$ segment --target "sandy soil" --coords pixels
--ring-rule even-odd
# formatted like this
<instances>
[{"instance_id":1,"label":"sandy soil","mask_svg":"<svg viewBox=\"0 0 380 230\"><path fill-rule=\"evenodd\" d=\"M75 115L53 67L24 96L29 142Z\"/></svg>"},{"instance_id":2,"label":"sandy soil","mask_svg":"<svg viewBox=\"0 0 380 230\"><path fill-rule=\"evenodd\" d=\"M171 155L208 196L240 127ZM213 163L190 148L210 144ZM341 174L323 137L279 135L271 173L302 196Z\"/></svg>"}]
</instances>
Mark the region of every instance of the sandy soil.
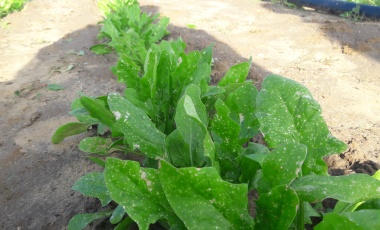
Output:
<instances>
[{"instance_id":1,"label":"sandy soil","mask_svg":"<svg viewBox=\"0 0 380 230\"><path fill-rule=\"evenodd\" d=\"M87 172L99 170L93 163L89 162L77 148L77 144L85 135L69 138L59 145L51 144L50 139L56 128L69 121L75 121L68 114L71 101L81 92L91 96L97 96L116 91L121 93L123 89L108 69L117 59L114 55L96 56L87 49L96 42L97 23L101 18L97 10L95 0L62 1L32 0L23 11L8 16L2 20L0 31L0 94L0 229L64 229L73 214L84 212L95 212L101 205L95 199L85 198L70 188L75 181ZM220 79L230 66L238 62L248 60L251 56L253 61L250 77L259 86L266 74L273 73L293 79L307 86L323 109L323 114L333 134L349 145L347 152L327 158L331 174L336 175L358 172L372 173L379 168L380 160L380 24L375 22L356 23L337 17L308 10L289 9L278 5L250 0L217 0L211 1L189 0L174 1L154 0L143 0L139 2L145 11L158 12L171 18L169 39L181 36L188 45L188 50L201 49L214 42L215 67L212 74L214 82ZM60 91L46 90L46 84L58 83L66 88ZM195 25L196 29L187 28L188 23ZM76 54L80 51L84 51L83 57ZM72 64L72 69L65 71Z\"/></svg>"}]
</instances>

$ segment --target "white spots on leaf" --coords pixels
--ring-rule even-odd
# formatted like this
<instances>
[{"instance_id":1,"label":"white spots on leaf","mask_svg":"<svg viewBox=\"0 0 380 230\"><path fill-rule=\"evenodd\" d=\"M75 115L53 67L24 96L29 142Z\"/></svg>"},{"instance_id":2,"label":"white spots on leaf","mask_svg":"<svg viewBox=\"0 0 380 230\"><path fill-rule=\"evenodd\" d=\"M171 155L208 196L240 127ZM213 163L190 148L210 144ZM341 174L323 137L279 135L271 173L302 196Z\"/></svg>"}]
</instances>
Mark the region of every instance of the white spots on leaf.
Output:
<instances>
[{"instance_id":1,"label":"white spots on leaf","mask_svg":"<svg viewBox=\"0 0 380 230\"><path fill-rule=\"evenodd\" d=\"M244 115L241 113L239 113L240 125L244 120Z\"/></svg>"},{"instance_id":2,"label":"white spots on leaf","mask_svg":"<svg viewBox=\"0 0 380 230\"><path fill-rule=\"evenodd\" d=\"M131 113L126 112L124 122L129 118L130 114Z\"/></svg>"},{"instance_id":3,"label":"white spots on leaf","mask_svg":"<svg viewBox=\"0 0 380 230\"><path fill-rule=\"evenodd\" d=\"M211 205L212 204L215 203L216 200L214 199L216 198L210 200Z\"/></svg>"},{"instance_id":4,"label":"white spots on leaf","mask_svg":"<svg viewBox=\"0 0 380 230\"><path fill-rule=\"evenodd\" d=\"M136 150L140 148L140 145L138 144L133 144L133 149Z\"/></svg>"},{"instance_id":5,"label":"white spots on leaf","mask_svg":"<svg viewBox=\"0 0 380 230\"><path fill-rule=\"evenodd\" d=\"M149 191L151 192L152 190L152 186L151 188L152 182L146 178L146 172L141 172L141 178L146 181L147 186Z\"/></svg>"},{"instance_id":6,"label":"white spots on leaf","mask_svg":"<svg viewBox=\"0 0 380 230\"><path fill-rule=\"evenodd\" d=\"M119 120L121 117L121 113L119 111L115 111L111 113L115 114L114 115L116 119L117 120Z\"/></svg>"},{"instance_id":7,"label":"white spots on leaf","mask_svg":"<svg viewBox=\"0 0 380 230\"><path fill-rule=\"evenodd\" d=\"M380 187L378 187L376 191L379 192L380 192Z\"/></svg>"},{"instance_id":8,"label":"white spots on leaf","mask_svg":"<svg viewBox=\"0 0 380 230\"><path fill-rule=\"evenodd\" d=\"M182 62L182 58L180 57L179 57L177 63L179 66Z\"/></svg>"}]
</instances>

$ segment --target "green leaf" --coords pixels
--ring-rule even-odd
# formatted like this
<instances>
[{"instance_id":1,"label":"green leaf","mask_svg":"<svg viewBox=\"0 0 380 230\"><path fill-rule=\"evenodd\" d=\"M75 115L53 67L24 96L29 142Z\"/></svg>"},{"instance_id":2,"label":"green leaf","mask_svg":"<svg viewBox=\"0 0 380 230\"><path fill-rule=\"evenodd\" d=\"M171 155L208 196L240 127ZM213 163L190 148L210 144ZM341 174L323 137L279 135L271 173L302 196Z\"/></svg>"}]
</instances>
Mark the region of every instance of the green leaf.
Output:
<instances>
[{"instance_id":1,"label":"green leaf","mask_svg":"<svg viewBox=\"0 0 380 230\"><path fill-rule=\"evenodd\" d=\"M236 65L231 67L227 73L225 75L218 83L219 86L224 86L228 85L232 83L243 83L248 75L250 67L250 63L246 62L241 62L243 63L236 64Z\"/></svg>"},{"instance_id":2,"label":"green leaf","mask_svg":"<svg viewBox=\"0 0 380 230\"><path fill-rule=\"evenodd\" d=\"M253 229L254 224L253 219L249 216L247 206L248 208L247 194L248 190L246 184L233 184L223 181L218 174L217 170L213 167L203 168L186 168L176 169L165 161L161 161L161 165L159 177L166 196L171 206L175 212L184 223L188 229L199 229L200 225L204 229L214 229L218 228L225 229Z\"/></svg>"},{"instance_id":3,"label":"green leaf","mask_svg":"<svg viewBox=\"0 0 380 230\"><path fill-rule=\"evenodd\" d=\"M116 122L115 124L118 128L124 135L130 147L134 149L138 149L149 157L154 159L157 157L162 157L166 158L168 157L164 151L165 147L165 135L158 130L143 110L139 109L122 96L115 94L109 94L108 98L108 102L111 109L116 118Z\"/></svg>"},{"instance_id":4,"label":"green leaf","mask_svg":"<svg viewBox=\"0 0 380 230\"><path fill-rule=\"evenodd\" d=\"M47 84L47 89L54 91L63 90L64 90L64 87L58 84L49 84L48 86Z\"/></svg>"},{"instance_id":5,"label":"green leaf","mask_svg":"<svg viewBox=\"0 0 380 230\"><path fill-rule=\"evenodd\" d=\"M285 143L298 143L305 144L308 149L308 155L303 168L303 174L306 175L311 173L327 175L327 167L321 157L331 154L338 153L346 149L346 145L331 135L325 122L321 114L321 109L318 103L312 97L311 93L305 87L298 83L289 79L274 75L270 75L264 79L261 91L258 93L256 103L256 114L261 126L260 128L265 138L267 145L272 148Z\"/></svg>"},{"instance_id":6,"label":"green leaf","mask_svg":"<svg viewBox=\"0 0 380 230\"><path fill-rule=\"evenodd\" d=\"M299 204L299 200L296 193L292 188L285 185L281 185L273 189L268 193L261 194L256 202L257 208L256 224L255 229L270 229L287 230L292 223L297 213L297 209Z\"/></svg>"},{"instance_id":7,"label":"green leaf","mask_svg":"<svg viewBox=\"0 0 380 230\"><path fill-rule=\"evenodd\" d=\"M129 229L129 227L135 222L129 217L127 217L119 223L114 229L115 230L124 230Z\"/></svg>"},{"instance_id":8,"label":"green leaf","mask_svg":"<svg viewBox=\"0 0 380 230\"><path fill-rule=\"evenodd\" d=\"M91 116L92 117L97 119L102 123L114 131L118 130L114 127L115 119L114 115L111 112L102 102L102 101L98 99L94 99L86 96L81 96L80 99L81 103L89 112Z\"/></svg>"},{"instance_id":9,"label":"green leaf","mask_svg":"<svg viewBox=\"0 0 380 230\"><path fill-rule=\"evenodd\" d=\"M73 100L71 104L71 112L70 110L69 114L75 116L78 120L79 121L83 123L96 124L100 123L101 122L97 119L90 116L89 112L85 109L81 103L80 98L77 98Z\"/></svg>"},{"instance_id":10,"label":"green leaf","mask_svg":"<svg viewBox=\"0 0 380 230\"><path fill-rule=\"evenodd\" d=\"M365 202L363 201L355 203L350 203L339 201L336 204L333 211L337 213L348 212L352 212L356 210L356 209L360 210L361 209L380 209L380 199L376 199L372 200L369 200ZM372 177L378 180L380 180L380 170L378 170Z\"/></svg>"},{"instance_id":11,"label":"green leaf","mask_svg":"<svg viewBox=\"0 0 380 230\"><path fill-rule=\"evenodd\" d=\"M196 29L196 25L192 24L187 24L187 27L191 29Z\"/></svg>"},{"instance_id":12,"label":"green leaf","mask_svg":"<svg viewBox=\"0 0 380 230\"><path fill-rule=\"evenodd\" d=\"M90 223L95 220L109 216L112 214L112 211L104 211L106 212L90 213L82 214L78 214L71 218L67 227L67 230L80 230L84 228Z\"/></svg>"},{"instance_id":13,"label":"green leaf","mask_svg":"<svg viewBox=\"0 0 380 230\"><path fill-rule=\"evenodd\" d=\"M53 135L52 138L52 143L54 144L58 144L60 143L67 137L79 134L85 132L87 132L88 127L92 125L91 124L78 122L70 122L66 124L59 127Z\"/></svg>"},{"instance_id":14,"label":"green leaf","mask_svg":"<svg viewBox=\"0 0 380 230\"><path fill-rule=\"evenodd\" d=\"M124 161L113 158L107 158L106 167L104 174L107 187L109 191L109 194L113 200L123 207L126 212L138 225L140 229L148 229L149 225L161 219L166 219L173 223L179 221L177 216L174 213L166 199L164 192L162 189L158 176L158 172L156 169L146 168L140 168L139 162L131 161Z\"/></svg>"},{"instance_id":15,"label":"green leaf","mask_svg":"<svg viewBox=\"0 0 380 230\"><path fill-rule=\"evenodd\" d=\"M112 199L109 197L107 188L104 181L104 176L102 172L92 172L94 173L89 173L83 176L77 181L75 183L72 187L72 189L81 193L86 196L94 197L98 198L101 202L103 206L107 205Z\"/></svg>"},{"instance_id":16,"label":"green leaf","mask_svg":"<svg viewBox=\"0 0 380 230\"><path fill-rule=\"evenodd\" d=\"M305 176L294 181L291 185L296 191L301 201L315 202L320 201L326 198L333 198L343 202L353 203L380 198L380 181L366 174L354 174L342 176L338 176L330 177L332 176L312 175L314 174Z\"/></svg>"},{"instance_id":17,"label":"green leaf","mask_svg":"<svg viewBox=\"0 0 380 230\"><path fill-rule=\"evenodd\" d=\"M257 134L259 133L259 127L260 125L255 115L255 106L257 91L256 87L252 83L248 82L250 83L245 84L237 89L232 93L229 94L227 100L225 102L231 111L230 116L236 122L240 125L240 129L239 138L245 140L251 139Z\"/></svg>"},{"instance_id":18,"label":"green leaf","mask_svg":"<svg viewBox=\"0 0 380 230\"><path fill-rule=\"evenodd\" d=\"M183 139L188 145L189 150L188 150L190 162L191 166L196 166L200 167L204 161L204 156L212 158L213 152L213 148L209 149L205 148L205 143L208 139L209 135L207 131L207 117L206 110L204 105L200 99L200 89L195 85L189 85L186 89L185 93L178 103L175 118L176 125Z\"/></svg>"},{"instance_id":19,"label":"green leaf","mask_svg":"<svg viewBox=\"0 0 380 230\"><path fill-rule=\"evenodd\" d=\"M116 209L113 212L110 218L110 223L112 224L116 224L120 222L125 214L125 212L124 208L120 205L118 205Z\"/></svg>"},{"instance_id":20,"label":"green leaf","mask_svg":"<svg viewBox=\"0 0 380 230\"><path fill-rule=\"evenodd\" d=\"M218 99L215 104L215 107L217 112L213 118L210 129L212 130L213 139L215 140L216 151L221 167L221 174L223 179L233 182L238 180L240 174L236 159L242 151L242 144L239 140L240 127L238 123L237 123L229 117L230 113L229 108L221 101L223 100Z\"/></svg>"},{"instance_id":21,"label":"green leaf","mask_svg":"<svg viewBox=\"0 0 380 230\"><path fill-rule=\"evenodd\" d=\"M229 117L230 113L230 110L222 100L218 99L215 104L215 108L217 112L214 116L210 128L213 134L213 136L217 135L219 137L215 138L220 140L215 142L219 142L226 150L225 154L219 153L220 157L236 157L240 153L241 147L241 143L239 142L239 138L240 128L239 124Z\"/></svg>"},{"instance_id":22,"label":"green leaf","mask_svg":"<svg viewBox=\"0 0 380 230\"><path fill-rule=\"evenodd\" d=\"M210 66L212 62L213 49L213 45L211 45L207 47L201 51L201 58L199 62L199 64L205 63L209 65Z\"/></svg>"},{"instance_id":23,"label":"green leaf","mask_svg":"<svg viewBox=\"0 0 380 230\"><path fill-rule=\"evenodd\" d=\"M367 201L363 203L360 203L360 206L355 210L371 209L379 209L380 211L380 198L376 199L375 199ZM334 210L335 212L335 209Z\"/></svg>"},{"instance_id":24,"label":"green leaf","mask_svg":"<svg viewBox=\"0 0 380 230\"><path fill-rule=\"evenodd\" d=\"M80 150L88 153L97 154L107 155L109 152L110 146L112 145L113 141L112 139L108 138L104 138L96 136L94 137L89 137L82 140L78 146Z\"/></svg>"},{"instance_id":25,"label":"green leaf","mask_svg":"<svg viewBox=\"0 0 380 230\"><path fill-rule=\"evenodd\" d=\"M264 158L262 166L263 178L266 184L270 184L271 189L281 185L289 185L292 181L298 177L302 176L302 165L306 157L307 149L305 145L294 143L290 143L288 144L280 145Z\"/></svg>"},{"instance_id":26,"label":"green leaf","mask_svg":"<svg viewBox=\"0 0 380 230\"><path fill-rule=\"evenodd\" d=\"M140 66L138 66L128 55L121 53L116 66L111 67L111 71L118 77L118 81L121 82L125 83L128 88L132 88L138 91L140 91L140 78L139 74L141 70Z\"/></svg>"},{"instance_id":27,"label":"green leaf","mask_svg":"<svg viewBox=\"0 0 380 230\"><path fill-rule=\"evenodd\" d=\"M187 167L191 166L191 154L189 151L189 147L188 143L185 142L179 130L177 129L167 136L166 140L166 144L169 156L172 164L176 167Z\"/></svg>"},{"instance_id":28,"label":"green leaf","mask_svg":"<svg viewBox=\"0 0 380 230\"><path fill-rule=\"evenodd\" d=\"M104 168L105 166L105 161L104 161L101 159L94 157L87 156L87 158L95 163L100 166Z\"/></svg>"},{"instance_id":29,"label":"green leaf","mask_svg":"<svg viewBox=\"0 0 380 230\"><path fill-rule=\"evenodd\" d=\"M360 210L360 211L344 213L340 215L336 213L328 213L323 216L322 222L315 226L314 230L323 230L327 229L331 230L352 229L359 230L380 229L380 210Z\"/></svg>"},{"instance_id":30,"label":"green leaf","mask_svg":"<svg viewBox=\"0 0 380 230\"><path fill-rule=\"evenodd\" d=\"M262 168L263 162L270 152L269 150L266 146L259 144L250 142L247 147L242 154L238 157L238 161L240 165L241 169L240 182L252 184L251 183L256 174L258 170Z\"/></svg>"},{"instance_id":31,"label":"green leaf","mask_svg":"<svg viewBox=\"0 0 380 230\"><path fill-rule=\"evenodd\" d=\"M105 44L98 44L93 46L92 47L91 45L90 50L96 54L101 55L111 53L113 51L111 47L109 45Z\"/></svg>"}]
</instances>

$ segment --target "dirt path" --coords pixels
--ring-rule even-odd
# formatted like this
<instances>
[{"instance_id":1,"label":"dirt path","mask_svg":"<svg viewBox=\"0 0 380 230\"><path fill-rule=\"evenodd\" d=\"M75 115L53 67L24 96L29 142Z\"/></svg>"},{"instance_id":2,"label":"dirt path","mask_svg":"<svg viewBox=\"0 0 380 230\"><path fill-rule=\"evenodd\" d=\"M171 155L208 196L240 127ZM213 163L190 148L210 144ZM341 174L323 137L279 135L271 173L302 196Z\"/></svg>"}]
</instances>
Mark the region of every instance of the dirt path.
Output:
<instances>
[{"instance_id":1,"label":"dirt path","mask_svg":"<svg viewBox=\"0 0 380 230\"><path fill-rule=\"evenodd\" d=\"M0 88L0 197L0 229L64 229L69 219L76 213L96 211L101 205L93 199L84 198L69 188L77 179L88 172L98 169L84 157L76 147L81 137L69 138L59 145L52 145L49 140L56 128L65 123L74 119L67 114L72 100L81 92L93 97L122 89L108 69L117 60L114 55L96 56L87 49L95 43L98 30L96 23L101 19L96 8L96 0L63 1L32 0L23 11L6 17L3 21L11 23L5 28L0 28ZM360 23L349 22L341 18L314 12L288 9L267 3L248 0L225 0L211 1L189 0L174 1L144 0L139 3L147 11L160 13L171 18L169 39L181 36L188 45L188 50L201 49L214 42L215 67L213 73L214 82L220 79L230 66L237 62L244 61L252 57L252 69L249 76L259 85L269 72L293 79L306 85L323 108L323 114L333 134L348 143L350 148L346 153L327 159L332 174L350 173L354 171L372 173L379 168L380 160L380 63L380 24L372 22ZM46 84L58 83L66 88L60 91L50 91L46 89ZM196 30L186 28L188 24L196 25ZM79 51L84 51L84 56L77 55Z\"/></svg>"}]
</instances>

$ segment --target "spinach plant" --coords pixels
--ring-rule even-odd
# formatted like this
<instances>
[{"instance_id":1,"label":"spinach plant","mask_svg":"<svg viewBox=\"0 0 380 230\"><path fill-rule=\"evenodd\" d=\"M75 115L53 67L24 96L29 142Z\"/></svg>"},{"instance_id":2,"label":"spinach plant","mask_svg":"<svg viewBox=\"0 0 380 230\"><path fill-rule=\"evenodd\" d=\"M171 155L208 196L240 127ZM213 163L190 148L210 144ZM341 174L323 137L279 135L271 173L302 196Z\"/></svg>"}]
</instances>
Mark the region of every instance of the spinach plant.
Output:
<instances>
[{"instance_id":1,"label":"spinach plant","mask_svg":"<svg viewBox=\"0 0 380 230\"><path fill-rule=\"evenodd\" d=\"M259 92L247 78L250 62L243 62L232 67L217 85L210 85L212 46L185 54L185 43L179 39L174 41L163 41L159 44L150 43L146 53L138 58L132 55L134 45L128 52L122 49L114 48L119 54L119 62L111 69L126 86L123 96L115 93L94 98L83 95L72 103L72 114L79 120L59 127L52 139L53 143L59 143L69 136L88 131L88 127L96 125L99 135L83 139L78 146L81 150L90 154L89 158L104 168L104 172L93 172L82 177L74 184L73 189L87 196L99 198L103 207L114 201L118 206L113 210L73 216L67 229L81 229L94 220L107 217L116 229L127 229L134 221L140 229L148 229L151 224L158 223L165 228L182 229L303 229L313 215L323 218L315 229L378 229L380 190L379 172L372 177L361 174L333 177L329 176L323 156L343 152L347 146L331 135L321 113L321 108L306 88L297 82L275 75L266 77ZM340 200L332 213L320 214L312 206L326 198L334 198ZM117 159L107 156L114 150L146 157L144 162ZM266 146L251 142L252 138L261 133L266 141ZM250 215L248 208L248 198L255 203L256 216ZM247 197L250 190L258 191L257 197Z\"/></svg>"},{"instance_id":2,"label":"spinach plant","mask_svg":"<svg viewBox=\"0 0 380 230\"><path fill-rule=\"evenodd\" d=\"M89 49L98 54L104 54L112 52L113 48L119 54L127 55L130 58L134 60L136 64L142 68L144 63L145 57L151 44L156 43L169 33L166 29L169 23L169 18L165 17L159 19L159 14L152 16L146 13L142 13L137 1L123 1L119 0L114 3L108 3L108 11L110 12L104 20L99 23L103 25L102 26L97 38L106 41L104 43L93 46ZM102 6L106 4L103 1Z\"/></svg>"}]
</instances>

